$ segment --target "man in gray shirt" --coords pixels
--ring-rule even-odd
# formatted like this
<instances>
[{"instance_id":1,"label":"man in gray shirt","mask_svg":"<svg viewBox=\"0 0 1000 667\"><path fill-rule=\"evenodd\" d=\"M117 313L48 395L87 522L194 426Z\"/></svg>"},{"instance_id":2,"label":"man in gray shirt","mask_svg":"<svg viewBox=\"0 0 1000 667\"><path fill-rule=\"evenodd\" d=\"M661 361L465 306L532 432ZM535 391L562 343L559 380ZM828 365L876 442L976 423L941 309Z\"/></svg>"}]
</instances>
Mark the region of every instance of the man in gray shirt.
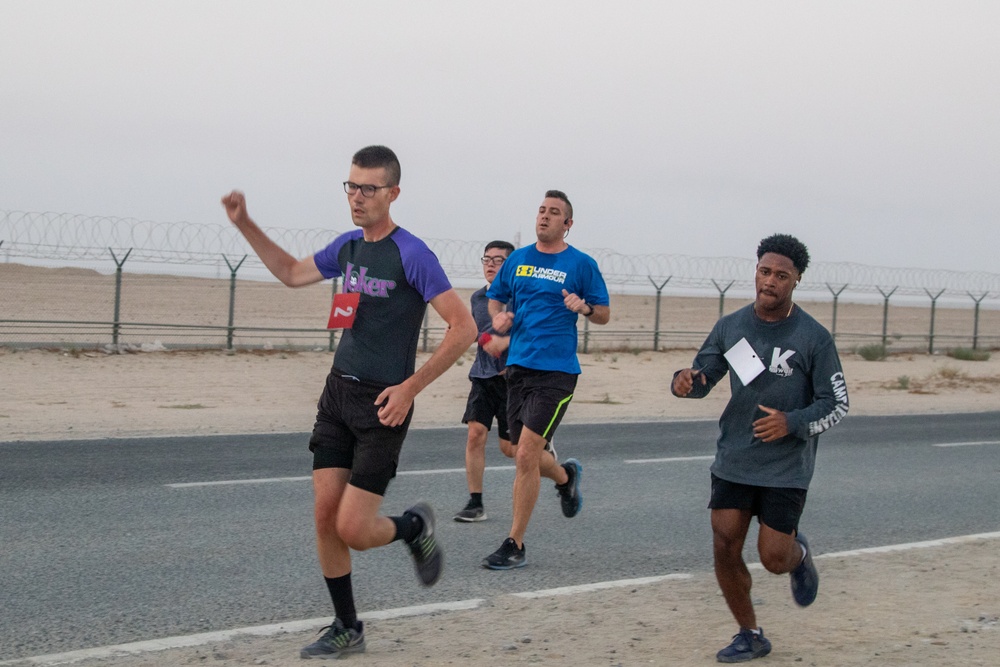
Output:
<instances>
[{"instance_id":1,"label":"man in gray shirt","mask_svg":"<svg viewBox=\"0 0 1000 667\"><path fill-rule=\"evenodd\" d=\"M508 241L496 240L487 244L481 259L486 285L472 294L470 298L471 311L479 331L478 345L475 360L469 373L471 387L462 421L469 426L466 447L466 464L467 482L470 495L467 505L454 516L455 521L466 523L484 521L487 517L483 503L483 483L486 454L485 449L492 423L496 419L500 450L506 456L513 459L516 450L510 441L507 419L507 386L505 372L509 336L502 336L493 329L486 292L509 255L516 249Z\"/></svg>"},{"instance_id":2,"label":"man in gray shirt","mask_svg":"<svg viewBox=\"0 0 1000 667\"><path fill-rule=\"evenodd\" d=\"M792 301L792 294L809 262L807 247L790 235L776 234L762 240L758 245L754 303L720 319L699 351L691 368L675 372L671 387L673 395L685 398L703 398L729 371L732 396L720 420L720 432L712 474L711 516L716 577L727 603L741 629L730 644L716 654L719 662L741 662L768 655L772 646L758 626L750 595L752 579L741 554L753 515L759 520L758 551L762 565L773 574L790 573L793 598L801 607L811 604L817 595L819 579L806 538L797 529L814 469L818 435L842 420L849 408L845 379L832 335Z\"/></svg>"}]
</instances>

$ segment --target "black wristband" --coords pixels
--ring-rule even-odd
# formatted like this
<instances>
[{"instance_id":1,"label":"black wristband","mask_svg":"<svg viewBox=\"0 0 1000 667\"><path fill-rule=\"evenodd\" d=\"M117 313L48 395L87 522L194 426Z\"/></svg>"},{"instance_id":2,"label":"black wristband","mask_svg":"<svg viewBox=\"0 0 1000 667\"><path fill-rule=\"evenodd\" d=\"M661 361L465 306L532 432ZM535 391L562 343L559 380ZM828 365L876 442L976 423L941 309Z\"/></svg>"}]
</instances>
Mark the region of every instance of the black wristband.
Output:
<instances>
[{"instance_id":1,"label":"black wristband","mask_svg":"<svg viewBox=\"0 0 1000 667\"><path fill-rule=\"evenodd\" d=\"M593 315L594 313L594 306L586 302L584 302L586 306L590 309L588 313L583 313L584 317L589 317Z\"/></svg>"}]
</instances>

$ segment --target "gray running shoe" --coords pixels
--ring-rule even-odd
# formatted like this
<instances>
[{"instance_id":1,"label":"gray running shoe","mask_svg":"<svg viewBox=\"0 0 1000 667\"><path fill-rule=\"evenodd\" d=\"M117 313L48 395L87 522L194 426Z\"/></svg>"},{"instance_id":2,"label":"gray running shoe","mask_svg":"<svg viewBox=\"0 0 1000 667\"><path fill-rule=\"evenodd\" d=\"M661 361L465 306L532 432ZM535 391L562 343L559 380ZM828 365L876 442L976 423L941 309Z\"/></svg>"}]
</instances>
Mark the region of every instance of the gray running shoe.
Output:
<instances>
[{"instance_id":1,"label":"gray running shoe","mask_svg":"<svg viewBox=\"0 0 1000 667\"><path fill-rule=\"evenodd\" d=\"M582 507L583 502L580 490L580 483L582 475L582 464L574 458L569 458L562 466L570 477L565 485L555 485L560 497L562 511L565 517L571 518L577 515Z\"/></svg>"},{"instance_id":2,"label":"gray running shoe","mask_svg":"<svg viewBox=\"0 0 1000 667\"><path fill-rule=\"evenodd\" d=\"M413 558L417 575L424 586L433 586L440 578L443 566L443 553L436 541L435 534L435 519L431 507L426 503L422 501L405 511L420 518L423 526L418 536L407 544Z\"/></svg>"},{"instance_id":3,"label":"gray running shoe","mask_svg":"<svg viewBox=\"0 0 1000 667\"><path fill-rule=\"evenodd\" d=\"M817 596L819 583L819 577L818 572L814 565L807 539L803 534L797 533L795 541L803 546L806 552L802 561L790 574L790 582L793 599L799 606L806 607L813 603Z\"/></svg>"},{"instance_id":4,"label":"gray running shoe","mask_svg":"<svg viewBox=\"0 0 1000 667\"><path fill-rule=\"evenodd\" d=\"M353 653L362 653L366 650L363 623L359 621L356 628L345 628L340 619L335 619L333 624L322 629L327 631L317 641L301 649L300 654L301 659L337 659Z\"/></svg>"},{"instance_id":5,"label":"gray running shoe","mask_svg":"<svg viewBox=\"0 0 1000 667\"><path fill-rule=\"evenodd\" d=\"M460 511L454 516L454 520L460 522L479 522L487 519L487 515L482 505L474 506L471 500L464 509Z\"/></svg>"},{"instance_id":6,"label":"gray running shoe","mask_svg":"<svg viewBox=\"0 0 1000 667\"><path fill-rule=\"evenodd\" d=\"M517 547L516 543L513 539L508 537L502 544L498 550L484 559L481 564L484 568L496 570L507 570L522 567L526 565L526 549L524 544L521 548Z\"/></svg>"},{"instance_id":7,"label":"gray running shoe","mask_svg":"<svg viewBox=\"0 0 1000 667\"><path fill-rule=\"evenodd\" d=\"M730 663L744 662L768 655L771 651L771 643L765 638L761 628L759 634L755 634L749 629L742 628L739 633L734 636L731 644L717 653L717 662Z\"/></svg>"}]
</instances>

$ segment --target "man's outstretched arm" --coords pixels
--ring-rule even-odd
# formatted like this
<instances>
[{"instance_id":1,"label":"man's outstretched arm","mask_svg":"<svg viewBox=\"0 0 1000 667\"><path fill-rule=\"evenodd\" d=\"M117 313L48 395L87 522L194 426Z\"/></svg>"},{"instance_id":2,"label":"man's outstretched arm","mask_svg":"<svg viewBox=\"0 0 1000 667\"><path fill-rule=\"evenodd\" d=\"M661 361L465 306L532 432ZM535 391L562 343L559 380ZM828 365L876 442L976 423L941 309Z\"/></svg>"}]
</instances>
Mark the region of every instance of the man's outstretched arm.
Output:
<instances>
[{"instance_id":1,"label":"man's outstretched arm","mask_svg":"<svg viewBox=\"0 0 1000 667\"><path fill-rule=\"evenodd\" d=\"M289 254L266 235L248 215L245 198L242 192L234 190L221 199L230 220L246 239L257 255L272 274L286 286L297 287L321 281L325 278L318 269L312 256L302 259L297 259Z\"/></svg>"}]
</instances>

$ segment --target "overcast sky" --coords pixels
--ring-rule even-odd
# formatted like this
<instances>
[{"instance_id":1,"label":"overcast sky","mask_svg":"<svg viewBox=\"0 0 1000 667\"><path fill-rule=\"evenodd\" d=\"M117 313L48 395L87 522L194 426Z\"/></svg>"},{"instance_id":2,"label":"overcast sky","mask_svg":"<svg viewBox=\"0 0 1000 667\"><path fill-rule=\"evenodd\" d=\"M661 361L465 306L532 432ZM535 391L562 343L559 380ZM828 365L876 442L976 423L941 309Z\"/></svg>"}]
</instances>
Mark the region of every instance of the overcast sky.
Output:
<instances>
[{"instance_id":1,"label":"overcast sky","mask_svg":"<svg viewBox=\"0 0 1000 667\"><path fill-rule=\"evenodd\" d=\"M533 239L534 212L548 188L566 190L577 211L569 241L580 248L611 248L620 252L751 257L760 237L778 231L796 234L810 247L814 261L997 272L1000 225L1000 1L850 2L402 2L68 2L0 0L0 209L228 224L218 199L232 187L246 191L250 213L262 226L347 230L351 223L342 188L354 150L374 142L391 146L402 160L402 193L393 207L394 221L423 237L466 240Z\"/></svg>"}]
</instances>

